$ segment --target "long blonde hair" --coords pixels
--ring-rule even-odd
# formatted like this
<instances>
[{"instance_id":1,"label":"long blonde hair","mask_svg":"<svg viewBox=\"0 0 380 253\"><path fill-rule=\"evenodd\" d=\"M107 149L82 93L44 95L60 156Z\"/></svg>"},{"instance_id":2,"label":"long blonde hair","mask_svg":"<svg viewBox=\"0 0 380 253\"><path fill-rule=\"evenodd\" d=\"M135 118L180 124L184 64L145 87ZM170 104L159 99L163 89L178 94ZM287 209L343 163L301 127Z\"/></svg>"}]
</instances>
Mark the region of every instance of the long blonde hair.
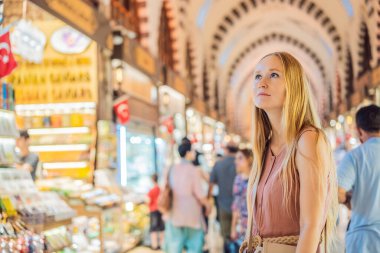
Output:
<instances>
[{"instance_id":1,"label":"long blonde hair","mask_svg":"<svg viewBox=\"0 0 380 253\"><path fill-rule=\"evenodd\" d=\"M313 104L311 98L308 81L301 65L293 56L285 52L278 52L267 55L264 58L271 55L277 56L281 61L285 72L285 82L286 94L282 116L282 125L285 129L287 150L280 175L283 188L283 199L287 208L289 208L289 193L295 192L295 197L299 197L299 180L296 165L297 144L301 133L307 128L311 128L318 133L318 141L317 145L321 144L326 146L326 151L329 155L328 159L321 159L321 157L317 157L317 168L326 168L325 170L317 172L319 176L328 178L329 195L326 203L328 208L327 213L326 231L329 244L334 235L338 206L336 172L331 150L328 139L321 129L320 121ZM261 175L262 166L264 158L264 150L268 141L270 140L272 130L269 119L265 111L254 106L253 119L253 151L254 159L249 181L247 198L249 219L247 228L251 227L254 203L252 203L252 193L256 177Z\"/></svg>"}]
</instances>

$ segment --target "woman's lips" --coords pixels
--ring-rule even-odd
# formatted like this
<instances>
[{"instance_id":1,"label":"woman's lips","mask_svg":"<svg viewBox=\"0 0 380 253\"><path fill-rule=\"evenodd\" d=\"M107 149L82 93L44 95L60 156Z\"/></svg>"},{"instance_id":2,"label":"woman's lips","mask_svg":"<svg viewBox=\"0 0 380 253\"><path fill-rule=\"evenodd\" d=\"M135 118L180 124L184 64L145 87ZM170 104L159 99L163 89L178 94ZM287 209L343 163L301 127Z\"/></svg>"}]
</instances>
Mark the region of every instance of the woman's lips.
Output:
<instances>
[{"instance_id":1,"label":"woman's lips","mask_svg":"<svg viewBox=\"0 0 380 253\"><path fill-rule=\"evenodd\" d=\"M258 96L271 96L269 94L262 92L261 92L256 95Z\"/></svg>"}]
</instances>

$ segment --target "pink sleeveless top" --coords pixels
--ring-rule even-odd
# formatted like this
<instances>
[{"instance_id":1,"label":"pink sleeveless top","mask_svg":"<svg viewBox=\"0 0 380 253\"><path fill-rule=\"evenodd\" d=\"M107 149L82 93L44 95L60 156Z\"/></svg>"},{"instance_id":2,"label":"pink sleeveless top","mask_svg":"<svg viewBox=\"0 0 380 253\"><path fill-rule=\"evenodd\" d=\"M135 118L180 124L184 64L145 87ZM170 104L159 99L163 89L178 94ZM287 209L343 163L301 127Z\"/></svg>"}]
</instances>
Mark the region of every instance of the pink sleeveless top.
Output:
<instances>
[{"instance_id":1,"label":"pink sleeveless top","mask_svg":"<svg viewBox=\"0 0 380 253\"><path fill-rule=\"evenodd\" d=\"M287 149L283 148L277 156L275 157L269 149L266 155L264 167L258 185L256 197L256 207L254 211L254 216L256 225L253 228L253 235L259 235L263 238L271 237L294 236L300 235L300 211L299 193L295 190L300 188L300 184L298 174L295 175L297 184L289 194L289 207L286 207L285 201L283 199L283 188L280 176L281 167L286 155ZM326 221L327 213L327 204L326 206L324 216ZM318 248L317 253L320 252L321 244Z\"/></svg>"},{"instance_id":2,"label":"pink sleeveless top","mask_svg":"<svg viewBox=\"0 0 380 253\"><path fill-rule=\"evenodd\" d=\"M257 191L256 200L255 221L256 225L253 231L254 235L259 235L264 238L269 237L275 237L295 235L300 235L300 211L299 196L296 196L295 190L289 194L290 202L290 206L288 209L285 205L285 201L283 201L283 189L280 176L281 166L286 154L286 148L283 148L277 156L274 156L269 149L268 151L265 160L264 166L258 186ZM295 180L298 184L299 188L299 180Z\"/></svg>"}]
</instances>

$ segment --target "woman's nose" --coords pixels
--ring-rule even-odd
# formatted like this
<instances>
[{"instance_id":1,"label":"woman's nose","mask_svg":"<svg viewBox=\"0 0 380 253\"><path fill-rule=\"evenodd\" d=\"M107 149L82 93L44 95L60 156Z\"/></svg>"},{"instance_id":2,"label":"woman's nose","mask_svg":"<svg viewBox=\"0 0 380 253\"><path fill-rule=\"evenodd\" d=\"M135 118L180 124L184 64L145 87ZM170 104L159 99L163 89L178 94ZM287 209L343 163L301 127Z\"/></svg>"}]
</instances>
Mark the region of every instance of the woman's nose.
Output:
<instances>
[{"instance_id":1,"label":"woman's nose","mask_svg":"<svg viewBox=\"0 0 380 253\"><path fill-rule=\"evenodd\" d=\"M260 88L266 88L268 85L268 81L266 77L264 77L259 81L258 86Z\"/></svg>"}]
</instances>

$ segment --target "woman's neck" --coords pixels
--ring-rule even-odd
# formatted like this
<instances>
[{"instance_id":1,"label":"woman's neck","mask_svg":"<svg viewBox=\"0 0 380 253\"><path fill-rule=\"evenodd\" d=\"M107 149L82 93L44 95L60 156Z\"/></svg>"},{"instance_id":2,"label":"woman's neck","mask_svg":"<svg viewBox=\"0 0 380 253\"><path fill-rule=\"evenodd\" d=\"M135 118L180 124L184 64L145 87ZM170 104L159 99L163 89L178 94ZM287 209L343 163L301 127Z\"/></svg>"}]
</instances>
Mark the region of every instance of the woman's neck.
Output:
<instances>
[{"instance_id":1,"label":"woman's neck","mask_svg":"<svg viewBox=\"0 0 380 253\"><path fill-rule=\"evenodd\" d=\"M272 134L270 144L272 149L278 150L282 148L286 141L285 137L285 133L284 129L282 125L282 112L280 111L274 112L276 111L270 111L272 112L267 112L268 117L271 124L272 132Z\"/></svg>"}]
</instances>

